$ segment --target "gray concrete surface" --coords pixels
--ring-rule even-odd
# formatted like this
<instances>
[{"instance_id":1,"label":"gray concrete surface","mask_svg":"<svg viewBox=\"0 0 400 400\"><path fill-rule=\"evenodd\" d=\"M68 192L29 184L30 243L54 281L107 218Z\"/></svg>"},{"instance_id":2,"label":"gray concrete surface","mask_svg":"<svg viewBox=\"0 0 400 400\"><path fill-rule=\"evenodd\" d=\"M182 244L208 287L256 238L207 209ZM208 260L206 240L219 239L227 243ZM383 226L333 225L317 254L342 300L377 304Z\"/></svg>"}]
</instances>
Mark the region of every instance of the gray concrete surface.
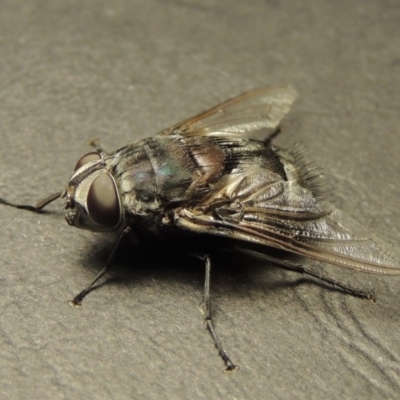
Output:
<instances>
[{"instance_id":1,"label":"gray concrete surface","mask_svg":"<svg viewBox=\"0 0 400 400\"><path fill-rule=\"evenodd\" d=\"M241 92L264 85L293 84L301 95L284 123L284 132L275 143L286 148L299 141L307 146L310 156L324 167L329 184L334 187L342 208L398 249L400 217L398 209L400 160L399 125L400 93L400 6L398 1L259 1L237 2L208 0L198 1L46 1L1 1L0 15L0 198L31 203L65 186L77 159L88 150L87 142L95 136L110 151L159 130ZM389 278L345 272L326 267L326 273L359 287L375 289L378 299L375 305L302 280L300 276L244 259L233 268L222 259L213 264L213 291L217 328L229 353L242 370L227 376L203 324L198 307L202 297L203 266L195 261L185 263L136 261L127 253L119 258L120 277L90 295L82 309L69 308L67 301L93 277L111 248L115 237L80 231L65 224L61 201L40 215L0 206L0 398L5 399L270 399L397 398L400 392L400 276Z\"/></svg>"}]
</instances>

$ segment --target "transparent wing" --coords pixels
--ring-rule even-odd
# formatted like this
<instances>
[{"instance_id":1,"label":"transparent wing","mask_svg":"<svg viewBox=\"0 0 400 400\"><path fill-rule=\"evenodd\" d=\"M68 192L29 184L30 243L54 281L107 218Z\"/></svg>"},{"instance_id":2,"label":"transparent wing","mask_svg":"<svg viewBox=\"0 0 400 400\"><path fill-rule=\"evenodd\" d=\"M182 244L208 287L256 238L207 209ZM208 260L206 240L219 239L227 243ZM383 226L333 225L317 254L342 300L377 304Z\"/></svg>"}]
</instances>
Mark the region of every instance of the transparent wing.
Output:
<instances>
[{"instance_id":1,"label":"transparent wing","mask_svg":"<svg viewBox=\"0 0 400 400\"><path fill-rule=\"evenodd\" d=\"M400 256L389 249L385 243L371 234L361 225L328 202L315 200L311 192L301 187L294 182L253 179L249 175L243 176L238 175L200 206L181 210L175 219L178 226L197 232L228 237L234 239L270 246L339 266L359 271L377 274L400 274ZM251 187L251 182L258 182Z\"/></svg>"},{"instance_id":2,"label":"transparent wing","mask_svg":"<svg viewBox=\"0 0 400 400\"><path fill-rule=\"evenodd\" d=\"M159 135L181 134L190 135L209 135L240 134L264 128L276 128L283 117L289 110L291 105L297 97L297 92L292 86L285 87L266 87L245 93L186 120L159 133Z\"/></svg>"}]
</instances>

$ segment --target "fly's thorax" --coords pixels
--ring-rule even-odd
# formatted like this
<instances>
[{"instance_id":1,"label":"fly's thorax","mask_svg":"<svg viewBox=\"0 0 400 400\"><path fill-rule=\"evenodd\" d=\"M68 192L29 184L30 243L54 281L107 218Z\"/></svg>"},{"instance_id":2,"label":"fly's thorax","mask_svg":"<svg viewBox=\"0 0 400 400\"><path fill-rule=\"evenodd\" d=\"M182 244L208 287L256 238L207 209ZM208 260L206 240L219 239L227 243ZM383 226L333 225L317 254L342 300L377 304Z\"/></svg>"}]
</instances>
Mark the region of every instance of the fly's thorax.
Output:
<instances>
[{"instance_id":1,"label":"fly's thorax","mask_svg":"<svg viewBox=\"0 0 400 400\"><path fill-rule=\"evenodd\" d=\"M133 216L143 216L160 208L160 203L157 194L157 184L155 171L148 154L146 150L149 139L146 139L130 144L116 151L108 156L107 160L110 164L110 167L119 190L122 206L128 219Z\"/></svg>"},{"instance_id":2,"label":"fly's thorax","mask_svg":"<svg viewBox=\"0 0 400 400\"><path fill-rule=\"evenodd\" d=\"M77 227L94 231L108 231L117 229L121 224L123 220L123 214L120 197L116 182L105 160L103 155L97 152L92 152L85 155L77 162L74 172L62 197L66 198L65 210L66 212L65 217L68 224Z\"/></svg>"},{"instance_id":3,"label":"fly's thorax","mask_svg":"<svg viewBox=\"0 0 400 400\"><path fill-rule=\"evenodd\" d=\"M206 188L208 183L218 178L224 166L225 154L223 150L209 139L205 138L180 138L179 136L165 137L158 136L133 143L108 156L114 160L113 174L121 195L121 202L128 219L130 215L137 216L160 212L172 204L183 203L190 201L197 188Z\"/></svg>"}]
</instances>

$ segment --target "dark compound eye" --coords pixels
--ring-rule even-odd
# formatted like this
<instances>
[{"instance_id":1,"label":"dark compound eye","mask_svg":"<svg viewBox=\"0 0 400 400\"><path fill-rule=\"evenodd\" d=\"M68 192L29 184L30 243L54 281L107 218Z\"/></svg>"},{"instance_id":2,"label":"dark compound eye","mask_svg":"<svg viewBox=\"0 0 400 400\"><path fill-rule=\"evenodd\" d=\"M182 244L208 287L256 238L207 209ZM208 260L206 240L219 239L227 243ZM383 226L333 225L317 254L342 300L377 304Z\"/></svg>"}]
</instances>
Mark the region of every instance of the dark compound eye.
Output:
<instances>
[{"instance_id":1,"label":"dark compound eye","mask_svg":"<svg viewBox=\"0 0 400 400\"><path fill-rule=\"evenodd\" d=\"M78 170L81 167L89 162L96 161L100 160L101 158L100 154L97 152L90 152L81 157L76 164L74 170L74 172Z\"/></svg>"},{"instance_id":2,"label":"dark compound eye","mask_svg":"<svg viewBox=\"0 0 400 400\"><path fill-rule=\"evenodd\" d=\"M118 225L120 218L120 208L118 195L113 178L107 173L102 173L95 178L89 189L87 199L87 206L90 218L97 224L105 228L112 228Z\"/></svg>"}]
</instances>

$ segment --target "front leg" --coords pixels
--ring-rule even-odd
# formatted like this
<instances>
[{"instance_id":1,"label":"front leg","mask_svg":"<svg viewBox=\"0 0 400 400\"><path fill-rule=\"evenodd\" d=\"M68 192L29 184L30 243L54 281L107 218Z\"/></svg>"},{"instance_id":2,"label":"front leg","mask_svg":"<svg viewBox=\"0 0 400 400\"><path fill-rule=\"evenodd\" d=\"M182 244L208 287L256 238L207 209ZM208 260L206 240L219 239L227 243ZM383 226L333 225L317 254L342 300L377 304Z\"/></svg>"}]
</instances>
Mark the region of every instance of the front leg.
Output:
<instances>
[{"instance_id":1,"label":"front leg","mask_svg":"<svg viewBox=\"0 0 400 400\"><path fill-rule=\"evenodd\" d=\"M103 268L96 276L89 285L71 300L69 301L69 305L79 307L82 305L82 301L86 296L88 294L97 287L96 284L107 272L109 272L112 267L112 262L114 259L117 250L125 240L130 233L132 228L128 227L123 230L118 239L105 264Z\"/></svg>"}]
</instances>

